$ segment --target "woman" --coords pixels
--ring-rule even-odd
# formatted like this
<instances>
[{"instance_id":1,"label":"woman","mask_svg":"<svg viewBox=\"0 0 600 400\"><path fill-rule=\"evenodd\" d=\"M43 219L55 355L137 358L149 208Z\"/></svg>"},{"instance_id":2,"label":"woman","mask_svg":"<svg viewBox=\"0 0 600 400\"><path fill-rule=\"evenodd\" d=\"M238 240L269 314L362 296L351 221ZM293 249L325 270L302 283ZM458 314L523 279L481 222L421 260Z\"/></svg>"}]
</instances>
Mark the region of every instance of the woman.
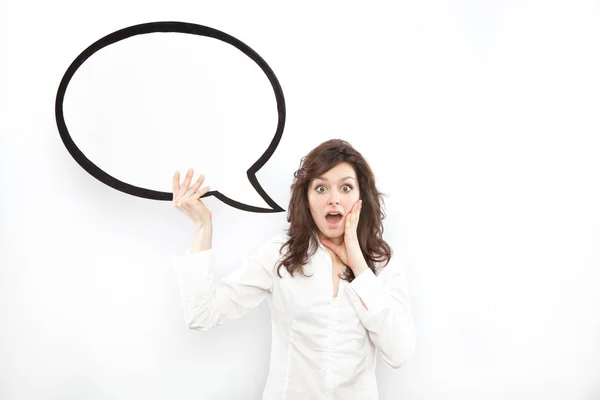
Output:
<instances>
[{"instance_id":1,"label":"woman","mask_svg":"<svg viewBox=\"0 0 600 400\"><path fill-rule=\"evenodd\" d=\"M378 399L378 393L375 374L376 352L393 368L400 368L412 355L415 345L415 328L410 309L409 294L401 262L391 262L392 250L382 238L383 228L381 222L385 215L380 208L381 194L376 188L374 177L365 159L346 141L334 139L324 142L303 158L292 185L287 220L290 224L287 233L272 238L245 260L240 267L216 284L212 280L211 248L212 236L211 214L200 199L210 188L199 189L204 179L202 174L190 188L193 171L189 171L180 188L178 171L173 178L173 201L175 206L191 218L196 227L193 246L184 253L173 257L173 266L177 277L188 328L206 331L239 317L268 298L272 321L272 343L269 374L262 399Z\"/></svg>"}]
</instances>

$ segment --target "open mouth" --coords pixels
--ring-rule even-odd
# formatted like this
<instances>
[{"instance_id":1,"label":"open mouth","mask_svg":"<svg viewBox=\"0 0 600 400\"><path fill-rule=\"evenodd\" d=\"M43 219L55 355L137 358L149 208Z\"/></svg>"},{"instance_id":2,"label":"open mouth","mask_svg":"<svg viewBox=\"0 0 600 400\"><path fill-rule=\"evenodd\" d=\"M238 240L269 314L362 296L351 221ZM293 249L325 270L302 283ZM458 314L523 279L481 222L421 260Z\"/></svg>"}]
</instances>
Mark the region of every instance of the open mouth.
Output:
<instances>
[{"instance_id":1,"label":"open mouth","mask_svg":"<svg viewBox=\"0 0 600 400\"><path fill-rule=\"evenodd\" d=\"M337 213L328 213L325 217L330 227L334 227L338 225L341 221L343 218L343 216L341 214Z\"/></svg>"}]
</instances>

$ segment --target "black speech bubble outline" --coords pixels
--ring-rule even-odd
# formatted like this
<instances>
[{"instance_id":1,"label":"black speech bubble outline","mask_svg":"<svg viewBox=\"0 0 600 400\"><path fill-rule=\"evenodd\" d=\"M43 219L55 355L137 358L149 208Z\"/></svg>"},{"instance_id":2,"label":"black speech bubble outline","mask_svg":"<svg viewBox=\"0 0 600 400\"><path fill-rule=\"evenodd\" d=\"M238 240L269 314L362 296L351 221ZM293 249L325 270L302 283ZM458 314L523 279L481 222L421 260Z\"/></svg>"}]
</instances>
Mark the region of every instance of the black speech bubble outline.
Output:
<instances>
[{"instance_id":1,"label":"black speech bubble outline","mask_svg":"<svg viewBox=\"0 0 600 400\"><path fill-rule=\"evenodd\" d=\"M57 125L62 141L73 158L90 174L107 185L125 193L144 198L159 200L173 200L173 193L156 191L131 185L121 181L108 174L98 167L81 152L72 139L69 133L64 119L63 108L64 97L68 85L75 72L88 58L101 49L122 40L136 35L160 32L171 32L200 35L210 37L227 43L237 48L259 65L271 83L276 97L278 116L278 122L276 132L271 142L266 150L261 156L247 171L248 179L256 191L271 208L264 208L248 205L234 200L217 191L210 191L201 197L213 195L230 206L247 211L263 213L281 212L286 211L273 201L259 183L256 174L273 154L281 139L285 123L286 111L283 91L274 73L262 57L247 45L234 37L221 31L206 26L190 23L170 21L161 21L136 25L113 32L98 40L83 51L71 64L65 73L58 88L55 107L55 114Z\"/></svg>"}]
</instances>

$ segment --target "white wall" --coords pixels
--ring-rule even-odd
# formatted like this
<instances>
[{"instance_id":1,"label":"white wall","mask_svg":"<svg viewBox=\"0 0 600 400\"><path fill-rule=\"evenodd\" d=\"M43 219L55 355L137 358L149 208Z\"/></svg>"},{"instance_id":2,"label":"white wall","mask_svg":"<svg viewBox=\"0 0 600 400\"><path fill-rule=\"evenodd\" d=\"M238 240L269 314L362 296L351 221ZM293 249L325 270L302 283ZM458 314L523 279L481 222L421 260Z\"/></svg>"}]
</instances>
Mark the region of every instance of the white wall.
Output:
<instances>
[{"instance_id":1,"label":"white wall","mask_svg":"<svg viewBox=\"0 0 600 400\"><path fill-rule=\"evenodd\" d=\"M378 363L381 399L600 399L600 243L599 6L595 1L414 1L409 4L338 2L194 2L101 1L96 2L48 1L0 3L0 181L4 188L0 211L0 397L4 399L90 399L259 398L267 374L270 337L267 303L243 318L209 332L186 331L169 257L191 244L193 225L167 201L149 200L119 192L91 176L74 161L59 138L54 116L56 89L67 67L82 50L108 33L139 23L171 20L202 24L231 34L255 49L273 69L283 88L287 105L287 124L278 150L257 175L270 196L286 210L292 174L303 155L322 141L335 137L345 138L363 153L375 171L380 189L388 194L384 235L396 252L406 252L410 265L408 276L418 334L417 349L411 361L398 371ZM263 92L255 103L250 97L232 107L259 136L249 142L230 117L198 118L194 111L208 100L197 93L193 74L173 72L172 65L138 61L154 53L133 47L121 54L105 55L103 69L118 60L125 66L144 68L136 87L121 69L98 76L88 63L79 83L79 98L73 88L70 113L74 136L98 163L120 178L154 190L170 192L172 171L190 166L207 173L214 184L261 206L244 181L247 154L258 151L273 133L260 133L273 122L273 101L257 79L250 79L248 88L226 87L230 94ZM219 279L237 267L243 257L286 226L285 214L246 213L208 197L215 223L213 244ZM208 134L216 125L235 133L226 157L204 158L220 136ZM109 84L122 96L136 96L150 104L127 113L110 102ZM154 88L179 93L178 104L151 95ZM226 46L210 48L205 40L207 58L219 62ZM246 106L254 105L258 119L250 118ZM113 125L105 132L93 118ZM218 176L226 168L241 177ZM177 56L189 54L185 45Z\"/></svg>"}]
</instances>

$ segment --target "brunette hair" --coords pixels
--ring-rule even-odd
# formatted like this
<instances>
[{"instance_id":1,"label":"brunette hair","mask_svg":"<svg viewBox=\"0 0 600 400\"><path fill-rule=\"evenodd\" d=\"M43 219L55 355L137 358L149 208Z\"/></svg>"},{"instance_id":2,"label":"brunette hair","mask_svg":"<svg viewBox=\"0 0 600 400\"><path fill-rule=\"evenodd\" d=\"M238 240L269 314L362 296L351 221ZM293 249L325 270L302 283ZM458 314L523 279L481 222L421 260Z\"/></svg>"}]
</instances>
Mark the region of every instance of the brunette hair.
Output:
<instances>
[{"instance_id":1,"label":"brunette hair","mask_svg":"<svg viewBox=\"0 0 600 400\"><path fill-rule=\"evenodd\" d=\"M387 266L392 255L392 249L382 238L383 228L382 221L385 217L383 195L376 187L374 174L363 156L346 141L339 139L331 139L319 145L301 159L300 168L294 172L294 180L290 187L291 195L287 216L287 220L290 224L286 234L291 238L280 247L280 254L284 247L288 245L288 251L279 261L277 267L277 274L281 278L280 269L283 265L291 275L299 269L302 274L307 277L302 267L307 263L308 258L316 252L318 245L318 229L310 212L308 198L308 188L312 180L320 176L341 162L346 162L352 165L357 175L362 202L361 215L357 229L357 234L360 247L368 267L377 275L378 269ZM355 277L351 269L347 266L340 278L351 282ZM312 237L314 243L309 252ZM377 267L376 263L384 264Z\"/></svg>"}]
</instances>

